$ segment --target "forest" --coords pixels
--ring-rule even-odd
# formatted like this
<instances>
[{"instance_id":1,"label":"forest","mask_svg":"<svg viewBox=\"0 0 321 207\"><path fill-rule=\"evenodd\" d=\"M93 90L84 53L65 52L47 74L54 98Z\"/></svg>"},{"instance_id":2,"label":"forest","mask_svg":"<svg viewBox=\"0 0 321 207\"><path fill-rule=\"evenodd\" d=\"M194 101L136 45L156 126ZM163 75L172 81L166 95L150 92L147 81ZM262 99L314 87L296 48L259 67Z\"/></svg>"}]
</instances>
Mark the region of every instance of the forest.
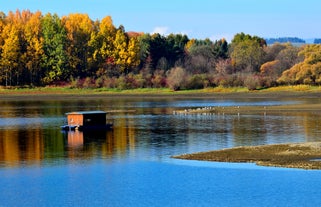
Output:
<instances>
[{"instance_id":1,"label":"forest","mask_svg":"<svg viewBox=\"0 0 321 207\"><path fill-rule=\"evenodd\" d=\"M107 16L100 20L93 20L86 14L75 13L60 17L56 14L43 14L39 11L33 13L28 10L18 11L6 14L0 11L0 86L8 87L64 86L82 88L98 88L102 87L123 89L142 88L160 88L167 87L174 90L193 89L222 86L226 87L237 86L246 87L251 90L280 85L310 84L315 85L321 84L321 45L316 44L304 45L299 47L288 43L275 43L267 46L266 40L258 36L241 33L235 34L230 43L223 39L213 41L209 39L190 39L187 35L177 34L161 35L127 31L122 25L116 27L113 23L111 16Z\"/></svg>"}]
</instances>

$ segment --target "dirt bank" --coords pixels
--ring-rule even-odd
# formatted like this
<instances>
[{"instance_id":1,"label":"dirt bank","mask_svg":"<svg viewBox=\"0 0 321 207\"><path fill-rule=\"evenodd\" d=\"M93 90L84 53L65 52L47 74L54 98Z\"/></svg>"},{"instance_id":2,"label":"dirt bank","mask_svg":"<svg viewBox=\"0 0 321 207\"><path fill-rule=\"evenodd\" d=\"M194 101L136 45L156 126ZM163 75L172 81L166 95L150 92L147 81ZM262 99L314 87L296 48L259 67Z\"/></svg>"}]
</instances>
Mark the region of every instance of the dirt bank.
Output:
<instances>
[{"instance_id":1,"label":"dirt bank","mask_svg":"<svg viewBox=\"0 0 321 207\"><path fill-rule=\"evenodd\" d=\"M258 146L245 146L226 149L214 151L204 152L192 154L186 154L177 156L173 156L173 158L181 159L194 160L210 161L225 162L243 162L256 163L257 165L268 166L283 167L290 168L313 169L321 169L321 142L311 142L307 143L283 144L266 145Z\"/></svg>"}]
</instances>

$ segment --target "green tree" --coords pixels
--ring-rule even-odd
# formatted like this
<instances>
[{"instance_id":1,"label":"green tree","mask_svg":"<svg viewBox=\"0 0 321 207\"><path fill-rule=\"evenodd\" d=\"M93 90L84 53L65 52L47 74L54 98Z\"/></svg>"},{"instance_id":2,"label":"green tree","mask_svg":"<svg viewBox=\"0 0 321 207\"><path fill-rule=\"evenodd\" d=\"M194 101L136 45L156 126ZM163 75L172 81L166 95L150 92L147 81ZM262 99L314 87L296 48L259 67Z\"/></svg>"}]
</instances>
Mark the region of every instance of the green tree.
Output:
<instances>
[{"instance_id":1,"label":"green tree","mask_svg":"<svg viewBox=\"0 0 321 207\"><path fill-rule=\"evenodd\" d=\"M158 63L161 58L166 58L167 49L166 46L166 38L163 36L157 33L152 35L149 44L149 55L151 68L154 70L157 69L169 69L167 68L156 68L156 67Z\"/></svg>"},{"instance_id":2,"label":"green tree","mask_svg":"<svg viewBox=\"0 0 321 207\"><path fill-rule=\"evenodd\" d=\"M252 36L248 34L244 34L243 32L241 33L236 34L232 40L231 44L237 44L242 42L245 41L249 40L254 41L259 44L259 46L263 48L263 47L267 46L266 40L263 38L256 36Z\"/></svg>"},{"instance_id":3,"label":"green tree","mask_svg":"<svg viewBox=\"0 0 321 207\"><path fill-rule=\"evenodd\" d=\"M249 35L245 35L244 33L240 33L242 34L237 34L232 41L231 46L230 55L232 60L232 64L235 68L236 71L240 71L255 72L259 71L259 69L261 65L264 61L264 52L263 48L266 44L264 40L261 38L255 36L253 37Z\"/></svg>"},{"instance_id":4,"label":"green tree","mask_svg":"<svg viewBox=\"0 0 321 207\"><path fill-rule=\"evenodd\" d=\"M151 38L150 34L144 34L137 37L139 51L138 54L140 64L140 68L144 68L144 70L146 70L150 73L151 68L150 53L150 44Z\"/></svg>"},{"instance_id":5,"label":"green tree","mask_svg":"<svg viewBox=\"0 0 321 207\"><path fill-rule=\"evenodd\" d=\"M173 67L177 61L184 58L185 52L185 46L189 40L187 36L186 35L176 34L171 34L166 37L166 56L165 56L169 63L170 67Z\"/></svg>"},{"instance_id":6,"label":"green tree","mask_svg":"<svg viewBox=\"0 0 321 207\"><path fill-rule=\"evenodd\" d=\"M67 54L65 49L67 40L66 31L62 24L61 20L57 14L52 15L49 13L43 17L42 22L42 29L44 41L44 49L43 62L42 66L45 70L45 74L43 78L43 83L52 83L56 81L64 81L68 79L70 75L70 71L67 67L68 63Z\"/></svg>"}]
</instances>

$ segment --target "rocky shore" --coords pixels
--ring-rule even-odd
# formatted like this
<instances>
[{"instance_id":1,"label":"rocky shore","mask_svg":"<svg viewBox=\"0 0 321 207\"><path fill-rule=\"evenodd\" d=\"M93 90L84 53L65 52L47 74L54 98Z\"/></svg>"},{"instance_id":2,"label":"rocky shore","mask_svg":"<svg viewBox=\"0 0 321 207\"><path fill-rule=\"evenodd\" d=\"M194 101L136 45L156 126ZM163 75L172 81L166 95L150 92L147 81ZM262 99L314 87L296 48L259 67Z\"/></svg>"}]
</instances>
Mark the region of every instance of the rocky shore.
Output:
<instances>
[{"instance_id":1,"label":"rocky shore","mask_svg":"<svg viewBox=\"0 0 321 207\"><path fill-rule=\"evenodd\" d=\"M251 163L255 163L262 166L269 166L290 168L311 169L321 169L321 142L308 142L306 143L295 143L266 145L256 146L245 146L226 149L219 150L215 151L203 152L191 154L187 154L175 156L172 158L181 159L192 160L211 161L222 162Z\"/></svg>"}]
</instances>

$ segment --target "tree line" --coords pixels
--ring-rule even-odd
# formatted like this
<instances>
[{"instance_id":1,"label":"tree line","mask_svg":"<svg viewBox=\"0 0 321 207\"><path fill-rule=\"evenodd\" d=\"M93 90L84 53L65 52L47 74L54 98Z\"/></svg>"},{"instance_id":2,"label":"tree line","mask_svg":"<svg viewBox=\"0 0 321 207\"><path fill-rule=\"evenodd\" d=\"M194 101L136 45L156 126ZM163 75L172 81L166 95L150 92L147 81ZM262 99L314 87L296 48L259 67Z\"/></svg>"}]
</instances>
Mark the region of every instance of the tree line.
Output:
<instances>
[{"instance_id":1,"label":"tree line","mask_svg":"<svg viewBox=\"0 0 321 207\"><path fill-rule=\"evenodd\" d=\"M267 44L282 43L289 43L287 42L294 43L299 43L303 44L307 42L306 41L300 38L296 37L282 37L278 38L270 38L266 39Z\"/></svg>"},{"instance_id":2,"label":"tree line","mask_svg":"<svg viewBox=\"0 0 321 207\"><path fill-rule=\"evenodd\" d=\"M61 17L52 13L43 14L39 11L33 13L28 10L6 13L0 12L0 86L28 86L67 85L73 87L104 87L125 89L151 87L169 87L174 90L203 88L221 86L245 86L250 89L254 89L282 84L321 84L321 49L320 45L308 45L297 47L287 43L275 43L269 46L263 38L242 33L237 33L229 44L225 39L213 41L209 39L190 39L187 35L179 34L171 34L166 36L158 34L147 34L135 32L126 32L124 26L115 27L111 17L107 16L100 20L93 21L87 14L76 13Z\"/></svg>"}]
</instances>

